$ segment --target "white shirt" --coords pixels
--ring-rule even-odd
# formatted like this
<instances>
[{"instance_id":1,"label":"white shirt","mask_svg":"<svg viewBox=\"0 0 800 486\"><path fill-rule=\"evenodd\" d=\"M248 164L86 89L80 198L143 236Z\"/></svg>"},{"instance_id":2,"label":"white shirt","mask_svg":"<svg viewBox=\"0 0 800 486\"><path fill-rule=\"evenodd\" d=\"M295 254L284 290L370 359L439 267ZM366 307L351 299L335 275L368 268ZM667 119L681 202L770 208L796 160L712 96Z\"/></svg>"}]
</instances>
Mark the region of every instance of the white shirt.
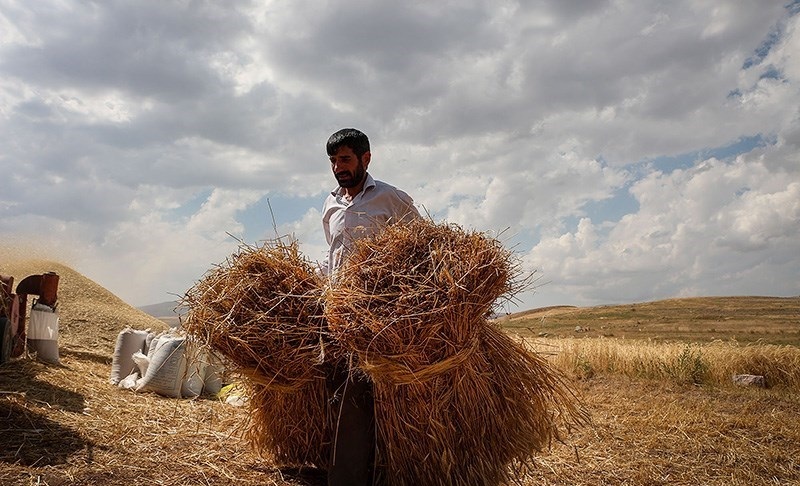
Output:
<instances>
[{"instance_id":1,"label":"white shirt","mask_svg":"<svg viewBox=\"0 0 800 486\"><path fill-rule=\"evenodd\" d=\"M384 182L375 180L367 173L363 190L350 201L345 198L345 189L339 187L327 197L323 207L322 223L329 249L328 256L322 267L323 272L327 275L333 275L342 263L355 240L373 235L386 225L421 217L418 211L414 206L412 198L404 192Z\"/></svg>"}]
</instances>

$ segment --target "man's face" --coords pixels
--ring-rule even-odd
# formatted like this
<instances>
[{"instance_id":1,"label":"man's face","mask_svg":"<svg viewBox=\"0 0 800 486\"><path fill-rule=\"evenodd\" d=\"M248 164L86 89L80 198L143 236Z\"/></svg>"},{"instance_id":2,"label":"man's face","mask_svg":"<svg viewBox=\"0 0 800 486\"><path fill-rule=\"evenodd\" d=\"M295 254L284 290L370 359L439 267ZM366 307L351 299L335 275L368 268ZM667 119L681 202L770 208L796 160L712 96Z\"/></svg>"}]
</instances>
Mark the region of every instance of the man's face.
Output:
<instances>
[{"instance_id":1,"label":"man's face","mask_svg":"<svg viewBox=\"0 0 800 486\"><path fill-rule=\"evenodd\" d=\"M370 152L364 153L361 158L357 157L351 148L346 146L342 146L337 150L335 154L330 156L331 167L335 177L341 188L350 188L358 186L364 180L367 168L370 158Z\"/></svg>"}]
</instances>

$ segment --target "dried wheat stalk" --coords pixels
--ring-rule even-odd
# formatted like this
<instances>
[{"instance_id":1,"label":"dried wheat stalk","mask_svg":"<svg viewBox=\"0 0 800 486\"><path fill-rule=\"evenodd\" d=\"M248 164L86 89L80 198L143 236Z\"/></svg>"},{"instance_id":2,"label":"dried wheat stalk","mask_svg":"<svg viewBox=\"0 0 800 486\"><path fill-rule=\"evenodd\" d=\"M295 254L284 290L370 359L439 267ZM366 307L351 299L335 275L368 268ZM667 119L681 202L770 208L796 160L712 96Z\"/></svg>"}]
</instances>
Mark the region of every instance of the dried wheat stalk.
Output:
<instances>
[{"instance_id":1,"label":"dried wheat stalk","mask_svg":"<svg viewBox=\"0 0 800 486\"><path fill-rule=\"evenodd\" d=\"M512 254L496 240L449 225L420 220L404 225L393 225L371 239L359 241L326 295L325 315L334 339L357 357L359 365L375 382L379 461L388 484L496 484L509 479L509 465L530 462L534 454L556 436L558 419L574 422L585 418L565 379L540 356L530 353L487 320L494 304L502 297L511 295L526 283Z\"/></svg>"},{"instance_id":2,"label":"dried wheat stalk","mask_svg":"<svg viewBox=\"0 0 800 486\"><path fill-rule=\"evenodd\" d=\"M250 434L253 443L283 463L326 466L333 413L325 391L324 375L333 355L336 359L353 358L351 372L367 373L375 385L379 469L389 484L495 484L510 479L509 465L529 462L535 453L556 436L558 420L570 423L585 418L565 380L544 359L526 350L487 320L498 299L509 298L528 283L513 255L496 240L455 226L421 220L390 226L371 238L358 241L336 278L326 284L298 253L296 244L270 243L258 248L245 247L189 291L183 303L189 308L187 330L235 363L250 382L254 406Z\"/></svg>"},{"instance_id":3,"label":"dried wheat stalk","mask_svg":"<svg viewBox=\"0 0 800 486\"><path fill-rule=\"evenodd\" d=\"M236 366L234 370L246 378L251 390L250 404L252 413L248 435L257 450L271 453L278 463L289 465L314 464L322 467L325 463L328 429L325 402L324 372L322 367L325 350L322 310L322 281L311 264L302 257L295 240L285 243L280 239L265 242L261 247L242 245L237 253L211 271L184 296L183 303L188 309L185 327L190 336L220 353Z\"/></svg>"}]
</instances>

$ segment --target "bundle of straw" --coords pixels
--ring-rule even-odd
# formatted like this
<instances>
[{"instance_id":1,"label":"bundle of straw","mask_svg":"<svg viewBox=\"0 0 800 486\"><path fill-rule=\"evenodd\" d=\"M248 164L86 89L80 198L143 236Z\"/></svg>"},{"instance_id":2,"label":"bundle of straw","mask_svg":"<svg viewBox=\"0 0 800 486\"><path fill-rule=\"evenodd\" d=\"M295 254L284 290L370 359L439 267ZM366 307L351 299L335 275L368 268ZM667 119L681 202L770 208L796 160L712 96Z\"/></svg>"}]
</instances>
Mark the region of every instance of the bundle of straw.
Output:
<instances>
[{"instance_id":1,"label":"bundle of straw","mask_svg":"<svg viewBox=\"0 0 800 486\"><path fill-rule=\"evenodd\" d=\"M509 251L497 241L478 233L469 233L454 225L438 224L419 219L406 224L391 225L372 238L358 241L326 296L326 318L332 334L339 343L359 354L362 364L377 381L385 373L394 381L412 381L457 365L476 349L484 321L499 297L515 293L521 283L514 278L521 274Z\"/></svg>"},{"instance_id":2,"label":"bundle of straw","mask_svg":"<svg viewBox=\"0 0 800 486\"><path fill-rule=\"evenodd\" d=\"M250 404L250 425L247 431L251 443L257 451L269 453L278 466L301 466L309 464L317 468L326 469L329 464L333 415L328 404L326 383L324 379L318 378L289 394L257 383L251 383Z\"/></svg>"},{"instance_id":3,"label":"bundle of straw","mask_svg":"<svg viewBox=\"0 0 800 486\"><path fill-rule=\"evenodd\" d=\"M185 327L190 336L226 357L237 372L245 376L251 384L252 394L249 401L253 414L249 435L253 444L260 450L272 453L278 462L285 464L301 464L309 462L319 466L325 463L328 429L325 402L324 373L322 369L324 319L322 313L322 281L311 264L300 255L296 241L285 243L279 239L266 242L258 247L241 244L239 251L205 275L203 279L187 292L182 303L188 310Z\"/></svg>"},{"instance_id":4,"label":"bundle of straw","mask_svg":"<svg viewBox=\"0 0 800 486\"><path fill-rule=\"evenodd\" d=\"M556 417L577 422L584 416L565 380L544 359L527 351L486 320L497 298L513 294L525 281L512 254L495 240L478 233L469 233L456 226L417 220L405 225L392 225L370 239L359 240L326 296L326 318L335 341L355 355L361 369L374 380L379 462L388 484L497 484L509 478L509 464L526 462L556 434Z\"/></svg>"}]
</instances>

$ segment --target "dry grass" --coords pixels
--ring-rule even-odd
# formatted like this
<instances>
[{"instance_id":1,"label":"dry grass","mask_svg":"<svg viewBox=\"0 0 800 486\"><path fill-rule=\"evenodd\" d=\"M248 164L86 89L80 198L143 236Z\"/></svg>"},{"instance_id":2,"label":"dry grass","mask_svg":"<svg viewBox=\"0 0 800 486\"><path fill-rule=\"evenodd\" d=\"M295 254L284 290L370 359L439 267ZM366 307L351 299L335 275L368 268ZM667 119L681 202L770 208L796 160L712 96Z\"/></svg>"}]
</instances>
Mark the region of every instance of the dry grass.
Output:
<instances>
[{"instance_id":1,"label":"dry grass","mask_svg":"<svg viewBox=\"0 0 800 486\"><path fill-rule=\"evenodd\" d=\"M508 466L515 462L525 463L557 434L558 420L575 421L585 418L562 375L543 358L530 353L485 319L497 299L515 291L516 259L495 240L453 226L418 220L406 225L392 225L374 237L360 240L331 285L317 277L311 265L300 256L296 242L269 241L260 247L243 246L238 253L207 274L188 294L182 303L188 309L186 331L235 364L238 372L253 384L250 436L261 451L272 454L281 464L325 466L336 408L329 405L324 380L325 366L334 367L337 356L346 357L350 373L366 373L375 382L378 470L389 484L497 484L508 476Z\"/></svg>"},{"instance_id":2,"label":"dry grass","mask_svg":"<svg viewBox=\"0 0 800 486\"><path fill-rule=\"evenodd\" d=\"M574 337L611 337L642 340L696 342L706 342L734 339L742 343L762 343L800 345L800 328L796 325L800 320L800 297L781 297L748 296L744 297L714 297L671 299L652 302L582 308L563 306L535 309L510 315L502 319L503 326L521 335L553 338ZM580 326L581 332L575 331Z\"/></svg>"},{"instance_id":3,"label":"dry grass","mask_svg":"<svg viewBox=\"0 0 800 486\"><path fill-rule=\"evenodd\" d=\"M313 472L281 471L267 458L255 456L239 432L248 420L247 409L229 406L212 399L177 400L122 390L107 384L115 336L127 325L139 328L159 326L159 322L136 311L80 274L62 266L55 270L62 275L60 290L62 329L61 366L46 365L27 358L0 366L0 484L6 485L241 485L317 485L325 482ZM515 477L521 484L570 485L751 485L800 484L800 416L800 395L795 388L779 386L764 390L704 385L679 384L672 380L633 378L619 373L599 373L575 383L593 418L592 425L573 430L564 444L556 442L535 459L538 467ZM57 268L44 260L36 267L17 261L12 272L7 261L0 268L18 277ZM768 325L770 318L757 315L750 320L754 329ZM705 309L719 313L728 312L711 301ZM763 316L778 314L781 308L765 306ZM729 359L741 350L733 346Z\"/></svg>"},{"instance_id":4,"label":"dry grass","mask_svg":"<svg viewBox=\"0 0 800 486\"><path fill-rule=\"evenodd\" d=\"M600 374L617 374L632 378L718 386L731 386L731 379L734 374L751 374L765 376L768 386L781 387L800 391L800 349L794 346L765 344L741 344L735 341L717 341L710 343L687 343L623 340L610 338L590 339L565 338L556 340L532 341L531 348L553 353L553 360L559 368L572 372L576 377L584 379Z\"/></svg>"},{"instance_id":5,"label":"dry grass","mask_svg":"<svg viewBox=\"0 0 800 486\"><path fill-rule=\"evenodd\" d=\"M251 390L250 399L251 419L247 434L252 444L261 452L273 454L281 464L290 465L312 464L317 467L325 467L328 461L330 436L324 372L322 368L325 349L323 342L322 292L323 281L300 253L297 242L277 239L257 247L242 245L237 253L205 275L186 295L182 303L188 310L185 327L190 336L226 358L238 374L244 376Z\"/></svg>"},{"instance_id":6,"label":"dry grass","mask_svg":"<svg viewBox=\"0 0 800 486\"><path fill-rule=\"evenodd\" d=\"M312 266L301 257L296 241L285 243L277 240L258 247L244 245L225 262L210 271L187 292L181 304L189 309L184 328L202 343L219 352L252 380L263 380L265 386L286 391L293 391L320 374L318 368L321 352L321 333L324 323L322 316L322 280L316 275Z\"/></svg>"},{"instance_id":7,"label":"dry grass","mask_svg":"<svg viewBox=\"0 0 800 486\"><path fill-rule=\"evenodd\" d=\"M48 366L32 360L20 360L0 368L0 411L2 435L0 441L0 484L46 484L51 486L73 484L165 484L169 485L212 484L249 480L254 484L265 477L275 477L259 460L242 448L242 440L234 434L246 417L242 411L213 400L173 400L150 394L137 394L108 385L109 357L66 345L62 350L62 366Z\"/></svg>"},{"instance_id":8,"label":"dry grass","mask_svg":"<svg viewBox=\"0 0 800 486\"><path fill-rule=\"evenodd\" d=\"M800 484L800 421L797 416L800 398L797 393L773 390L701 387L652 381L631 380L623 376L614 375L597 377L584 382L582 393L593 413L594 427L576 430L568 444L556 444L550 452L538 458L539 467L529 477L526 484L575 486L626 485L670 486L674 485L755 486Z\"/></svg>"},{"instance_id":9,"label":"dry grass","mask_svg":"<svg viewBox=\"0 0 800 486\"><path fill-rule=\"evenodd\" d=\"M27 356L0 366L0 485L110 485L153 484L168 485L217 484L298 484L249 450L238 432L248 419L245 409L233 407L213 399L177 400L123 390L109 384L112 355L117 336L126 326L141 329L165 330L163 323L131 307L106 290L67 266L52 260L3 260L0 272L15 275L17 282L27 275L53 271L59 274L60 365L47 365Z\"/></svg>"}]
</instances>

